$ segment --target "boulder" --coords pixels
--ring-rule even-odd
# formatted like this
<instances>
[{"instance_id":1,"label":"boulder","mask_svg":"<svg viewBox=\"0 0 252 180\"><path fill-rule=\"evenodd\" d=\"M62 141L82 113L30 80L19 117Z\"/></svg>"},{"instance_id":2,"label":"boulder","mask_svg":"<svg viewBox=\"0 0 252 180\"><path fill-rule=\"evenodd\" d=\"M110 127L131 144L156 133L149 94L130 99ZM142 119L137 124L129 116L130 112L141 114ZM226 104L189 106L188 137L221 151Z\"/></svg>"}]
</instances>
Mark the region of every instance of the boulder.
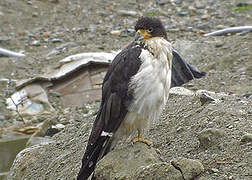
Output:
<instances>
[{"instance_id":1,"label":"boulder","mask_svg":"<svg viewBox=\"0 0 252 180\"><path fill-rule=\"evenodd\" d=\"M182 175L180 171L178 170L173 166L169 163L165 162L161 162L159 163L155 163L145 167L140 167L132 179L145 180L159 180L163 179L168 180L184 180Z\"/></svg>"},{"instance_id":2,"label":"boulder","mask_svg":"<svg viewBox=\"0 0 252 180\"><path fill-rule=\"evenodd\" d=\"M197 160L188 159L184 158L176 158L171 161L171 164L182 173L183 177L183 180L191 180L198 176L203 172L204 172L204 168L202 164Z\"/></svg>"},{"instance_id":3,"label":"boulder","mask_svg":"<svg viewBox=\"0 0 252 180\"><path fill-rule=\"evenodd\" d=\"M95 175L96 179L131 179L137 172L139 168L146 167L152 164L161 162L154 148L150 148L150 147L143 143L136 143L136 144L128 146L125 148L120 149L112 151L106 155L103 159L99 161L96 168Z\"/></svg>"},{"instance_id":4,"label":"boulder","mask_svg":"<svg viewBox=\"0 0 252 180\"><path fill-rule=\"evenodd\" d=\"M107 154L103 159L98 162L94 175L94 179L105 179L107 180L112 179L125 180L123 179L156 180L162 179L171 180L189 180L193 179L198 176L204 171L204 167L199 161L183 158L175 159L171 161L171 163L166 162L162 162L158 154L154 148L150 147L143 143L136 143L136 144L128 146L124 148L114 150Z\"/></svg>"}]
</instances>

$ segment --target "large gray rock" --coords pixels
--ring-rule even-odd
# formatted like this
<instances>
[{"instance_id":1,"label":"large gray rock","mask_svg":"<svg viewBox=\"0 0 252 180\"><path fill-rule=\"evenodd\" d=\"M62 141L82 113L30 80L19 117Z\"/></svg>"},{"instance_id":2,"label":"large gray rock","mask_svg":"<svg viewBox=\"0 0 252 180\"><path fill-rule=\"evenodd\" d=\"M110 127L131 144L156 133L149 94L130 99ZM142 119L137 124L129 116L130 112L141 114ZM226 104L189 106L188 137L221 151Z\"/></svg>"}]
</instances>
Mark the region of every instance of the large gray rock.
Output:
<instances>
[{"instance_id":1,"label":"large gray rock","mask_svg":"<svg viewBox=\"0 0 252 180\"><path fill-rule=\"evenodd\" d=\"M139 168L138 172L134 175L132 179L145 180L163 180L161 179L170 180L184 180L182 175L180 171L178 170L173 166L169 163L165 162L161 162L159 163L151 164L151 165L144 167Z\"/></svg>"},{"instance_id":2,"label":"large gray rock","mask_svg":"<svg viewBox=\"0 0 252 180\"><path fill-rule=\"evenodd\" d=\"M204 168L202 164L199 161L190 159L182 158L176 158L171 161L171 164L177 169L179 169L183 176L183 179L185 180L189 180L193 179L198 176L203 172L204 172Z\"/></svg>"},{"instance_id":3,"label":"large gray rock","mask_svg":"<svg viewBox=\"0 0 252 180\"><path fill-rule=\"evenodd\" d=\"M145 144L141 143L136 143L136 144L125 147L127 148L117 149L112 151L108 154L98 163L94 176L97 179L102 179L106 180L115 179L121 180L128 179L138 179L157 180L161 179L172 180L190 180L201 174L204 170L203 165L199 161L182 158L173 160L172 163L162 162L157 153L155 149L150 147Z\"/></svg>"},{"instance_id":4,"label":"large gray rock","mask_svg":"<svg viewBox=\"0 0 252 180\"><path fill-rule=\"evenodd\" d=\"M148 147L146 144L142 143L136 143L136 144L128 146L125 148L117 150L115 150L107 154L97 165L95 176L98 179L128 179L133 177L137 172L139 168L148 166L155 163L161 162L161 161L158 157L157 152L156 154L155 149Z\"/></svg>"}]
</instances>

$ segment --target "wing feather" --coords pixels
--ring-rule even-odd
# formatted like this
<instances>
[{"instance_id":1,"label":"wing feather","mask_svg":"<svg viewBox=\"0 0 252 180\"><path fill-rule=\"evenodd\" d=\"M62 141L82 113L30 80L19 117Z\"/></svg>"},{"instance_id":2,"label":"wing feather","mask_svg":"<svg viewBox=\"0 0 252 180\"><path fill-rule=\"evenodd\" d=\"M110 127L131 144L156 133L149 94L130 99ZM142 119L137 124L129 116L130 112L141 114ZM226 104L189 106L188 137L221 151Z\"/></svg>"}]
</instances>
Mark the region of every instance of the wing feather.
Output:
<instances>
[{"instance_id":1,"label":"wing feather","mask_svg":"<svg viewBox=\"0 0 252 180\"><path fill-rule=\"evenodd\" d=\"M115 133L119 127L126 115L128 106L133 99L133 95L128 92L128 87L131 77L136 74L141 64L139 57L141 53L141 47L136 45L132 43L118 54L113 61L106 74L103 82L102 95L102 100L99 111L96 118L90 135L85 153L82 160L82 166L78 175L79 180L88 178L94 170L96 163L100 159L109 152L113 137L107 136L101 136L102 132Z\"/></svg>"},{"instance_id":2,"label":"wing feather","mask_svg":"<svg viewBox=\"0 0 252 180\"><path fill-rule=\"evenodd\" d=\"M172 78L171 87L181 86L182 85L186 83L195 78L200 78L206 75L206 73L205 72L201 72L195 67L189 64L179 55L177 51L173 50L172 71Z\"/></svg>"}]
</instances>

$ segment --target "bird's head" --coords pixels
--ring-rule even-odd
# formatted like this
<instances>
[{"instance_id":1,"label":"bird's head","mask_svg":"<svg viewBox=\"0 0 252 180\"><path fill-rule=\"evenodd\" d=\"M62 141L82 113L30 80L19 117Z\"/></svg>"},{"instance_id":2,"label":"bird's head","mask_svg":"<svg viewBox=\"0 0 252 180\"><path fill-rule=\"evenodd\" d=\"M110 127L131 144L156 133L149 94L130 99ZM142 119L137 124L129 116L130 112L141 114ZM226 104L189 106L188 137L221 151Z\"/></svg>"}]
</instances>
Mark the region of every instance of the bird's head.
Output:
<instances>
[{"instance_id":1,"label":"bird's head","mask_svg":"<svg viewBox=\"0 0 252 180\"><path fill-rule=\"evenodd\" d=\"M158 18L145 17L140 17L136 23L135 28L136 33L135 40L150 39L148 38L157 37L162 37L166 39L167 39L167 35L164 27L161 22Z\"/></svg>"}]
</instances>

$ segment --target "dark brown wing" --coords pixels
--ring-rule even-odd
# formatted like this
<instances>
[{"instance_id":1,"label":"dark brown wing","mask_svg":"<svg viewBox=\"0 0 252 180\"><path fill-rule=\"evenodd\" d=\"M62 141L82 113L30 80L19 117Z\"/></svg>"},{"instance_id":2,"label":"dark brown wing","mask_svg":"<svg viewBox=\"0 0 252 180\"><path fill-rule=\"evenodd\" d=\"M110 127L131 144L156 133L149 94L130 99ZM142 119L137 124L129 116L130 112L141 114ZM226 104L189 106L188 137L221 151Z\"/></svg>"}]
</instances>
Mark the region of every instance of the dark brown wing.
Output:
<instances>
[{"instance_id":1,"label":"dark brown wing","mask_svg":"<svg viewBox=\"0 0 252 180\"><path fill-rule=\"evenodd\" d=\"M133 97L128 91L128 87L131 77L136 74L141 64L139 57L141 52L141 47L133 43L118 54L113 61L104 79L102 91L102 100L100 108L92 129L92 130L85 153L82 160L82 166L77 179L86 179L90 176L93 171L98 160L104 156L109 150L112 142L111 136L102 136L102 132L111 133L115 133L119 127L125 116L127 112L128 105L132 101Z\"/></svg>"},{"instance_id":2,"label":"dark brown wing","mask_svg":"<svg viewBox=\"0 0 252 180\"><path fill-rule=\"evenodd\" d=\"M200 78L206 75L206 73L205 72L201 72L196 68L189 64L174 50L173 50L172 71L172 78L171 87L181 86L182 85L186 83L195 78Z\"/></svg>"}]
</instances>

